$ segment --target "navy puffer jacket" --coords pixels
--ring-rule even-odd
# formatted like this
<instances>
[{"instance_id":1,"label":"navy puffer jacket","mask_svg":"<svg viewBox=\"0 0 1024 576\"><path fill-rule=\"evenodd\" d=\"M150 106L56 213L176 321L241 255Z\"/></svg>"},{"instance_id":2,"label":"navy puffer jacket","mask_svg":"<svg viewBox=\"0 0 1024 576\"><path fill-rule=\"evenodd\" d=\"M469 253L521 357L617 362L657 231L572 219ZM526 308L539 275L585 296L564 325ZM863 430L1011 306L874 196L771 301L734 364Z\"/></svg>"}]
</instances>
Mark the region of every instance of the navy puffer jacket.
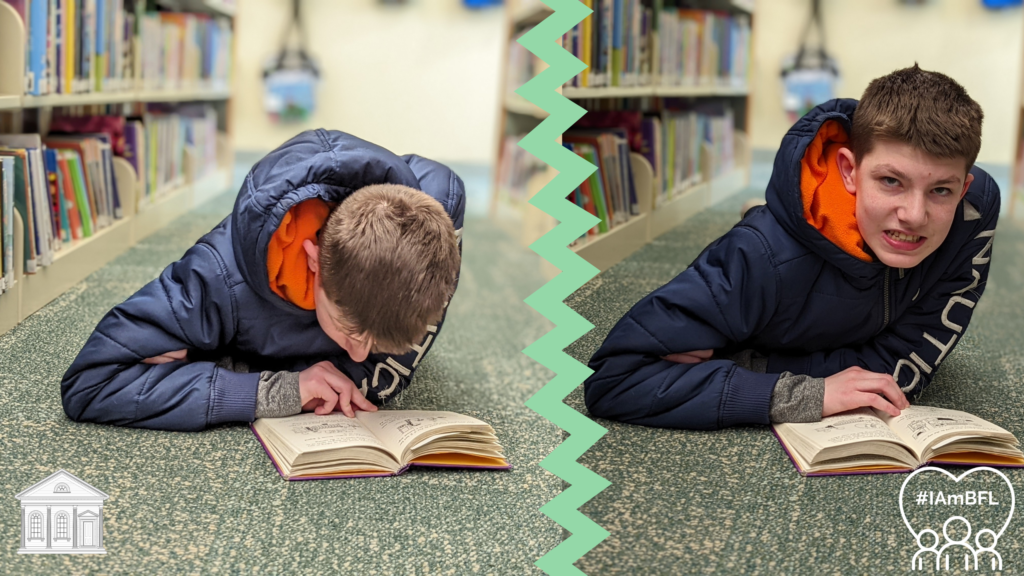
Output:
<instances>
[{"instance_id":1,"label":"navy puffer jacket","mask_svg":"<svg viewBox=\"0 0 1024 576\"><path fill-rule=\"evenodd\" d=\"M912 269L892 269L876 259L867 263L843 251L805 220L800 189L801 163L806 149L825 120L837 120L847 132L858 101L838 98L815 108L792 127L781 143L767 191L767 205L751 210L741 222L706 248L685 271L641 300L616 325L588 364L595 372L585 381L585 402L592 415L641 425L691 429L715 429L742 424L768 424L772 393L781 372L826 378L852 366L892 375L911 400L917 399L966 330L974 308L985 288L1000 203L999 189L987 172L972 167L973 181L959 205L948 236L940 248ZM767 373L754 373L725 358L749 348L768 356ZM660 359L669 354L714 348L714 359L698 364L680 364Z\"/></svg>"},{"instance_id":2,"label":"navy puffer jacket","mask_svg":"<svg viewBox=\"0 0 1024 576\"><path fill-rule=\"evenodd\" d=\"M338 203L360 187L381 183L401 184L424 191L441 203L451 218L461 242L465 197L464 184L452 170L437 162L414 155L398 156L379 146L339 131L317 130L299 134L263 158L249 172L235 202L233 213L142 289L104 316L61 381L64 410L72 420L167 430L196 431L222 423L254 421L260 371L299 371L327 359L360 386L372 402L379 403L405 389L422 357L437 336L441 322L416 350L398 357L374 354L357 364L318 325L315 310L304 310L276 295L269 286L266 261L269 242L289 209L299 202L314 198ZM190 361L150 365L141 360L185 348ZM237 373L218 367L214 361L223 355L248 364L252 373Z\"/></svg>"}]
</instances>

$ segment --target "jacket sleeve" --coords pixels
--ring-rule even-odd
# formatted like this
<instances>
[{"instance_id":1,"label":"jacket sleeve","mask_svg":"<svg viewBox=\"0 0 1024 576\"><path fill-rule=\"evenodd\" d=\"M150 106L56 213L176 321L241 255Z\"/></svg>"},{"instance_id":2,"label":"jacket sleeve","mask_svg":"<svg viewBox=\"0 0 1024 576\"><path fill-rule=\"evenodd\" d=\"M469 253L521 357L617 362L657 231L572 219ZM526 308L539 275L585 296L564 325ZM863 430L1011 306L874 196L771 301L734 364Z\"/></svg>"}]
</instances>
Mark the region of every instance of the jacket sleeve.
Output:
<instances>
[{"instance_id":1,"label":"jacket sleeve","mask_svg":"<svg viewBox=\"0 0 1024 576\"><path fill-rule=\"evenodd\" d=\"M167 430L196 431L225 422L249 422L254 419L259 373L238 373L218 367L212 362L173 362L157 365L143 364L142 360L180 349L212 351L232 340L236 331L233 294L225 282L225 265L215 251L205 244L199 243L190 248L183 258L167 267L158 277L104 316L64 376L61 385L63 406L68 417L75 421Z\"/></svg>"},{"instance_id":2,"label":"jacket sleeve","mask_svg":"<svg viewBox=\"0 0 1024 576\"><path fill-rule=\"evenodd\" d=\"M762 329L771 317L777 305L778 280L770 250L761 234L747 227L737 226L710 246L679 276L641 300L617 323L588 365L595 371L584 383L586 406L594 416L650 426L710 430L741 424L768 424L771 397L779 375L758 373L738 366L731 360L717 359L695 364L681 364L660 359L668 354L704 349L716 349L744 341Z\"/></svg>"},{"instance_id":3,"label":"jacket sleeve","mask_svg":"<svg viewBox=\"0 0 1024 576\"><path fill-rule=\"evenodd\" d=\"M861 345L799 355L769 354L768 371L787 371L822 378L831 376L855 365L873 372L891 374L906 395L916 399L930 383L937 369L962 338L970 322L974 309L985 289L989 272L992 247L999 210L998 201L986 209L983 217L978 219L950 264L926 294L920 294L914 305L879 334Z\"/></svg>"}]
</instances>

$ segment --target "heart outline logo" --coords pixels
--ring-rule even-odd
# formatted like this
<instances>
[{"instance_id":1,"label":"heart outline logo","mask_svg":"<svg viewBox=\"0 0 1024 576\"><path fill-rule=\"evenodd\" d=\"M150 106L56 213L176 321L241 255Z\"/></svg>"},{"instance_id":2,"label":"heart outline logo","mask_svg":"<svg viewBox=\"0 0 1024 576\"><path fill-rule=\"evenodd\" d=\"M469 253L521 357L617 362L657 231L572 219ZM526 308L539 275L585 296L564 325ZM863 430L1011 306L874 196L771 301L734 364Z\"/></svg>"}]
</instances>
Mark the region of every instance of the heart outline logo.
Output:
<instances>
[{"instance_id":1,"label":"heart outline logo","mask_svg":"<svg viewBox=\"0 0 1024 576\"><path fill-rule=\"evenodd\" d=\"M952 479L957 483L967 476L975 472L982 471L990 471L995 473L1002 478L1009 488L1011 496L1011 506L1010 513L1001 529L995 536L995 542L992 547L996 545L1011 521L1015 510L1015 492L1012 484L1006 476L1001 472L993 468L985 466L973 468L957 477L945 470L937 467L928 466L920 468L911 473L904 481L901 487L899 498L899 506L902 518L906 526L916 541L920 533L915 532L911 526L908 520L904 509L903 498L906 486L913 477L922 472L927 471L938 471Z\"/></svg>"}]
</instances>

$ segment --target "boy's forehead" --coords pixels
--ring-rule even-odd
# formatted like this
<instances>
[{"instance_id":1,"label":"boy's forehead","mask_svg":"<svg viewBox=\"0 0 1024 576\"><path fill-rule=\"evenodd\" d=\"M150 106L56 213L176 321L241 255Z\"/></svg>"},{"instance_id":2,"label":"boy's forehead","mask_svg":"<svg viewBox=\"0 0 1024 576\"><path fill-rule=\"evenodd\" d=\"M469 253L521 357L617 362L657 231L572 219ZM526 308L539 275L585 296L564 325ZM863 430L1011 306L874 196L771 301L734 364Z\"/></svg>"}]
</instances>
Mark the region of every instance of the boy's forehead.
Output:
<instances>
[{"instance_id":1,"label":"boy's forehead","mask_svg":"<svg viewBox=\"0 0 1024 576\"><path fill-rule=\"evenodd\" d=\"M858 168L878 175L888 172L904 179L917 180L926 180L934 184L957 184L962 183L969 169L964 158L940 158L907 143L887 141L878 141L862 159Z\"/></svg>"}]
</instances>

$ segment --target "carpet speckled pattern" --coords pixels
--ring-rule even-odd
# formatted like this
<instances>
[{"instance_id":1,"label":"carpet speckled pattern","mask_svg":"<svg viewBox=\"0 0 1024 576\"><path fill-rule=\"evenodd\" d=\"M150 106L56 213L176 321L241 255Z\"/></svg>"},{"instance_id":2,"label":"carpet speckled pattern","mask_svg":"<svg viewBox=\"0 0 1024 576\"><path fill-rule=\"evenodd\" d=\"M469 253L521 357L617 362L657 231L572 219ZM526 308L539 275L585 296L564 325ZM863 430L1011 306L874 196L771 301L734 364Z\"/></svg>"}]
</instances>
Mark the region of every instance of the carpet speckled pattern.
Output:
<instances>
[{"instance_id":1,"label":"carpet speckled pattern","mask_svg":"<svg viewBox=\"0 0 1024 576\"><path fill-rule=\"evenodd\" d=\"M477 416L493 425L515 469L483 473L423 468L392 478L289 482L282 480L252 433L243 423L197 433L176 433L73 423L62 412L59 380L102 315L154 277L232 210L233 193L226 193L182 217L84 280L0 339L0 484L5 494L0 512L0 573L5 574L409 574L541 574L532 563L562 540L561 529L537 510L562 489L561 481L536 465L561 441L561 432L522 403L553 376L520 352L552 327L522 301L543 283L538 258L478 218L467 219L461 281L441 337L422 363L412 385L388 405L394 408L451 410ZM19 555L21 514L16 494L61 468L107 493L103 527L106 555ZM467 188L487 186L486 178L467 179Z\"/></svg>"},{"instance_id":2,"label":"carpet speckled pattern","mask_svg":"<svg viewBox=\"0 0 1024 576\"><path fill-rule=\"evenodd\" d=\"M613 484L581 510L611 533L609 537L575 564L587 574L883 574L908 572L917 546L901 519L897 500L905 474L801 478L767 427L740 427L714 432L663 430L596 420L610 431L580 461ZM967 411L997 423L1024 440L1024 291L1024 232L1004 220L998 226L989 281L965 336L941 367L920 403ZM697 215L583 286L567 302L596 326L567 352L586 363L613 326L635 302L685 269L704 247L737 222L741 204L750 197L762 197L770 165L754 172L755 186ZM998 543L1005 573L1024 572L1024 520L1015 517ZM1003 469L1019 493L1024 484L1024 470ZM585 414L581 386L566 401ZM967 468L949 467L957 476Z\"/></svg>"}]
</instances>

